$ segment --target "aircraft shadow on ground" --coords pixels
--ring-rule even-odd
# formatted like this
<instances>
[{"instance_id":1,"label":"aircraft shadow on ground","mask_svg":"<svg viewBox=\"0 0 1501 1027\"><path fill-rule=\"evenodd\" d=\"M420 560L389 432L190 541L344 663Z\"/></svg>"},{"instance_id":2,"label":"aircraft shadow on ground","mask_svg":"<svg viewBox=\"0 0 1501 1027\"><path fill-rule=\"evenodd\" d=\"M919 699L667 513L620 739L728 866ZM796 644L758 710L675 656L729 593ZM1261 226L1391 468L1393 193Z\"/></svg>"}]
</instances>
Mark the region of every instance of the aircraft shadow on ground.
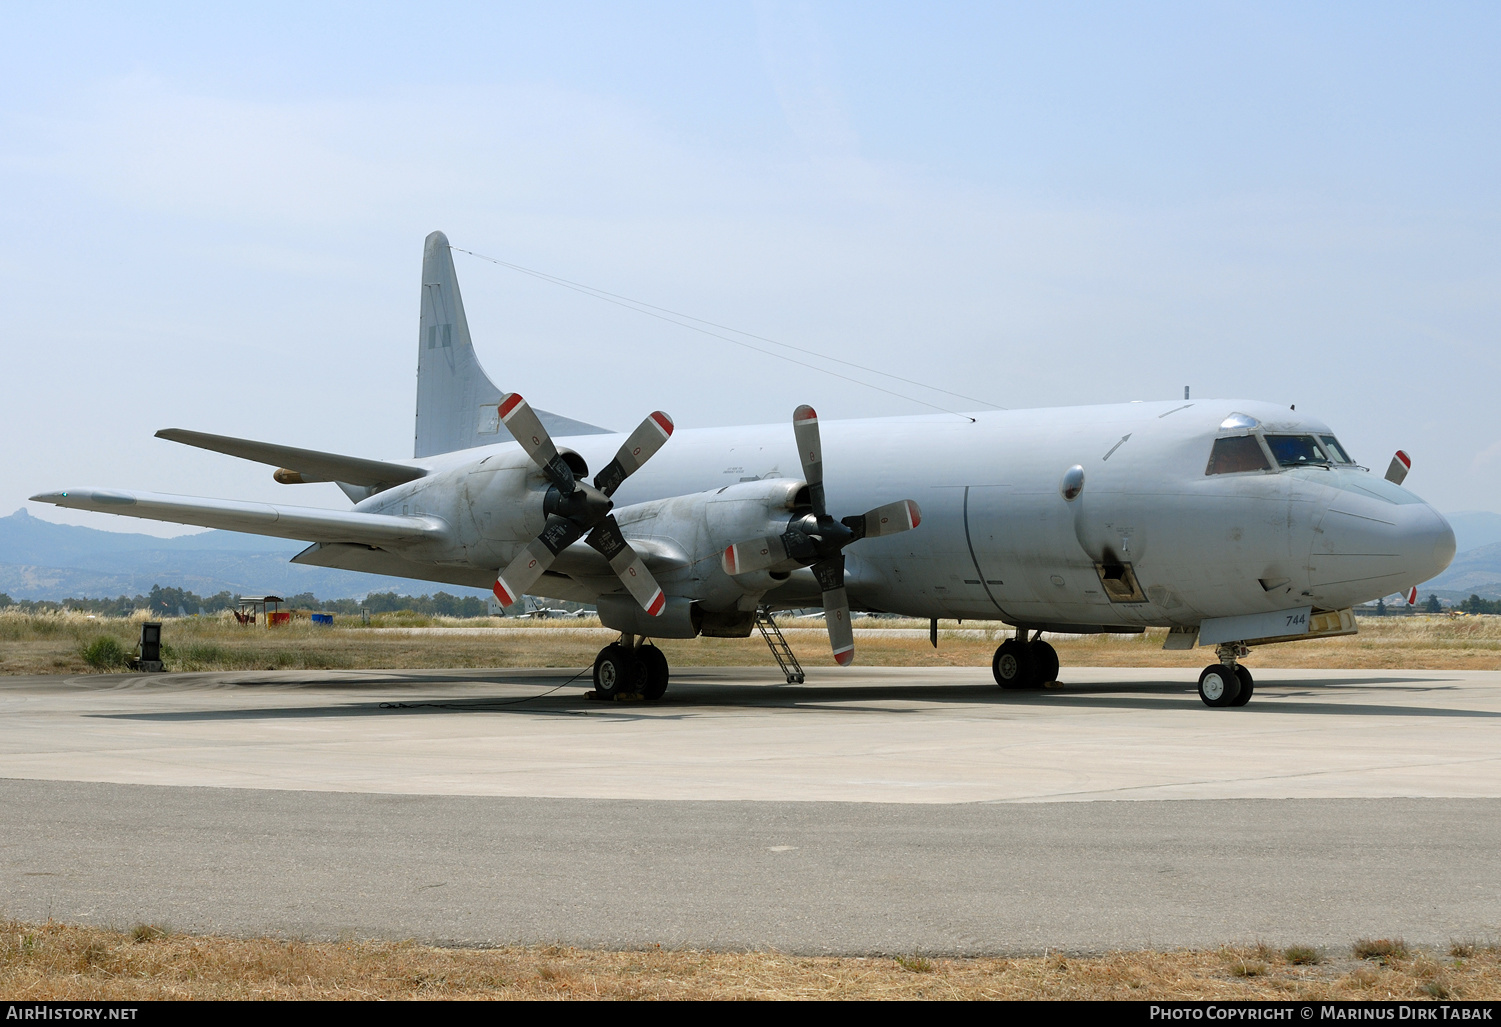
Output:
<instances>
[{"instance_id":1,"label":"aircraft shadow on ground","mask_svg":"<svg viewBox=\"0 0 1501 1027\"><path fill-rule=\"evenodd\" d=\"M430 678L394 682L387 678L372 680L367 687L389 686L394 694L388 700L318 705L104 714L88 715L105 719L169 722L370 717L458 714L503 714L537 716L594 715L619 720L684 720L706 710L786 708L866 715L919 716L935 705L994 706L999 708L1161 710L1207 711L1192 686L1180 681L1082 684L1047 690L1003 692L990 685L901 685L805 686L680 683L663 701L647 704L605 703L587 699L572 688L560 693L560 682L511 679L505 683L531 685L543 691L531 696L446 696L413 694L419 684L449 684L452 679ZM1260 685L1248 711L1286 715L1501 718L1501 712L1435 707L1405 706L1349 700L1336 703L1316 701L1319 692L1344 691L1368 685L1413 685L1403 693L1426 693L1441 690L1423 682L1443 680L1374 677L1310 686L1307 682ZM1236 711L1213 711L1218 715L1233 716Z\"/></svg>"}]
</instances>

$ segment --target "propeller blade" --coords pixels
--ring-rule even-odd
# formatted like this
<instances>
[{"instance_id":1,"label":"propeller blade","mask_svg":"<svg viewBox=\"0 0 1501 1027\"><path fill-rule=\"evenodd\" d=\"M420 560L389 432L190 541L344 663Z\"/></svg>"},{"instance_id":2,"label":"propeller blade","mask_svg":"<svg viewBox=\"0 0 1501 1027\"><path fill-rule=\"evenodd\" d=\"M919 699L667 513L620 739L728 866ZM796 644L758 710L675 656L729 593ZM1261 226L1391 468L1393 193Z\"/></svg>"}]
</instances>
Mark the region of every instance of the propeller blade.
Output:
<instances>
[{"instance_id":1,"label":"propeller blade","mask_svg":"<svg viewBox=\"0 0 1501 1027\"><path fill-rule=\"evenodd\" d=\"M662 411L655 411L646 418L628 438L610 463L595 476L594 485L607 496L613 495L626 478L635 472L662 447L673 432L674 425L670 417Z\"/></svg>"},{"instance_id":2,"label":"propeller blade","mask_svg":"<svg viewBox=\"0 0 1501 1027\"><path fill-rule=\"evenodd\" d=\"M844 587L823 594L823 604L825 612L825 618L834 659L841 666L850 666L854 659L854 643L848 596Z\"/></svg>"},{"instance_id":3,"label":"propeller blade","mask_svg":"<svg viewBox=\"0 0 1501 1027\"><path fill-rule=\"evenodd\" d=\"M1397 450L1385 474L1385 479L1400 486L1411 468L1411 457L1403 451Z\"/></svg>"},{"instance_id":4,"label":"propeller blade","mask_svg":"<svg viewBox=\"0 0 1501 1027\"><path fill-rule=\"evenodd\" d=\"M606 557L611 567L630 593L648 614L658 617L665 607L665 596L640 557L624 537L615 518L609 515L590 532L585 542Z\"/></svg>"},{"instance_id":5,"label":"propeller blade","mask_svg":"<svg viewBox=\"0 0 1501 1027\"><path fill-rule=\"evenodd\" d=\"M774 536L733 544L722 553L721 564L726 573L733 576L767 569L787 561L789 557L781 537Z\"/></svg>"},{"instance_id":6,"label":"propeller blade","mask_svg":"<svg viewBox=\"0 0 1501 1027\"><path fill-rule=\"evenodd\" d=\"M810 501L814 514L820 518L827 515L823 482L822 452L817 416L813 408L805 404L796 408L793 417L793 426L804 478L810 489Z\"/></svg>"},{"instance_id":7,"label":"propeller blade","mask_svg":"<svg viewBox=\"0 0 1501 1027\"><path fill-rule=\"evenodd\" d=\"M1406 605L1410 607L1416 605L1418 594L1418 590L1416 586L1412 586L1406 594Z\"/></svg>"},{"instance_id":8,"label":"propeller blade","mask_svg":"<svg viewBox=\"0 0 1501 1027\"><path fill-rule=\"evenodd\" d=\"M517 602L543 574L561 551L578 539L582 532L580 528L567 518L554 515L548 517L542 533L525 548L497 577L492 590L503 606L510 606Z\"/></svg>"},{"instance_id":9,"label":"propeller blade","mask_svg":"<svg viewBox=\"0 0 1501 1027\"><path fill-rule=\"evenodd\" d=\"M571 493L574 487L574 477L571 469L561 455L538 417L523 397L516 393L508 393L502 397L499 407L499 414L506 427L534 462L564 495Z\"/></svg>"},{"instance_id":10,"label":"propeller blade","mask_svg":"<svg viewBox=\"0 0 1501 1027\"><path fill-rule=\"evenodd\" d=\"M849 666L854 660L854 643L848 595L844 583L844 556L840 554L814 563L812 569L821 589L826 624L835 661L842 666Z\"/></svg>"},{"instance_id":11,"label":"propeller blade","mask_svg":"<svg viewBox=\"0 0 1501 1027\"><path fill-rule=\"evenodd\" d=\"M903 532L916 527L921 523L921 510L913 500L903 500L876 508L862 515L843 518L841 522L852 530L855 540L868 537L874 538Z\"/></svg>"}]
</instances>

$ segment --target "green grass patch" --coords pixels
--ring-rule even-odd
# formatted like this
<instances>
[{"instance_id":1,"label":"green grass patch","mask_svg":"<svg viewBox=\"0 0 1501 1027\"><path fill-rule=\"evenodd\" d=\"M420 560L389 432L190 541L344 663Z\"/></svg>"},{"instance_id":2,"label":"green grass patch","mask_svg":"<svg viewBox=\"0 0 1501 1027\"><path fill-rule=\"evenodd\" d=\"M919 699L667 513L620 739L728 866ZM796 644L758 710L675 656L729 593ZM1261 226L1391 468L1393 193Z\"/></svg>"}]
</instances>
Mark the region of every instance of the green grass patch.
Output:
<instances>
[{"instance_id":1,"label":"green grass patch","mask_svg":"<svg viewBox=\"0 0 1501 1027\"><path fill-rule=\"evenodd\" d=\"M105 635L97 638L81 647L80 654L85 663L95 669L106 671L126 668L128 652L116 638Z\"/></svg>"}]
</instances>

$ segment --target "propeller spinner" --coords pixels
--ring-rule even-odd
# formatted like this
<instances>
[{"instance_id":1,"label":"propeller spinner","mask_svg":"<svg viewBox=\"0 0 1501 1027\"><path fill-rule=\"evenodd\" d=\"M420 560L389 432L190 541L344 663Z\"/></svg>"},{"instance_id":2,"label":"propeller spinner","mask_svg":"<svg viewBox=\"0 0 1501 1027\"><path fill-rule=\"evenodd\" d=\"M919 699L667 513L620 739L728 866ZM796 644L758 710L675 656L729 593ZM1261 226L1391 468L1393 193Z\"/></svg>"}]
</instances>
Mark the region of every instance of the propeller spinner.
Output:
<instances>
[{"instance_id":1,"label":"propeller spinner","mask_svg":"<svg viewBox=\"0 0 1501 1027\"><path fill-rule=\"evenodd\" d=\"M611 497L624 481L662 447L673 432L673 421L662 411L652 412L627 439L610 463L595 476L593 485L578 481L533 410L518 393L504 395L498 410L508 429L551 483L543 505L548 517L541 533L498 575L492 590L503 605L514 605L565 549L588 531L586 542L602 554L636 601L652 616L659 615L665 606L665 596L639 556L624 537L613 514Z\"/></svg>"},{"instance_id":2,"label":"propeller spinner","mask_svg":"<svg viewBox=\"0 0 1501 1027\"><path fill-rule=\"evenodd\" d=\"M842 667L853 663L854 645L848 597L844 580L845 562L842 549L859 539L893 534L917 527L921 520L920 508L913 500L903 500L836 521L826 510L821 443L816 411L804 404L794 411L793 425L812 512L793 519L783 534L731 545L722 553L722 565L730 576L768 569L790 561L811 567L821 589L826 622L834 658Z\"/></svg>"}]
</instances>

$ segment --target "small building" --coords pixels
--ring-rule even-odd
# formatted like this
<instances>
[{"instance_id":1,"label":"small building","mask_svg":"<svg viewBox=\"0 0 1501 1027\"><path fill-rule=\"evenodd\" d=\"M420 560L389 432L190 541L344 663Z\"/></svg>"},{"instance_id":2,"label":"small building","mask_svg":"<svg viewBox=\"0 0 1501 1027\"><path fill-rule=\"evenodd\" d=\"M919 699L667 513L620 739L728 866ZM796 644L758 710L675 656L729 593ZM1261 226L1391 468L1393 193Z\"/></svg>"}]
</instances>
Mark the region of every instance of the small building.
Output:
<instances>
[{"instance_id":1,"label":"small building","mask_svg":"<svg viewBox=\"0 0 1501 1027\"><path fill-rule=\"evenodd\" d=\"M238 599L237 608L234 612L236 619L244 626L259 624L265 628L274 624L285 623L290 620L290 611L283 611L279 608L286 601L283 597L272 595L262 596L242 596Z\"/></svg>"}]
</instances>

